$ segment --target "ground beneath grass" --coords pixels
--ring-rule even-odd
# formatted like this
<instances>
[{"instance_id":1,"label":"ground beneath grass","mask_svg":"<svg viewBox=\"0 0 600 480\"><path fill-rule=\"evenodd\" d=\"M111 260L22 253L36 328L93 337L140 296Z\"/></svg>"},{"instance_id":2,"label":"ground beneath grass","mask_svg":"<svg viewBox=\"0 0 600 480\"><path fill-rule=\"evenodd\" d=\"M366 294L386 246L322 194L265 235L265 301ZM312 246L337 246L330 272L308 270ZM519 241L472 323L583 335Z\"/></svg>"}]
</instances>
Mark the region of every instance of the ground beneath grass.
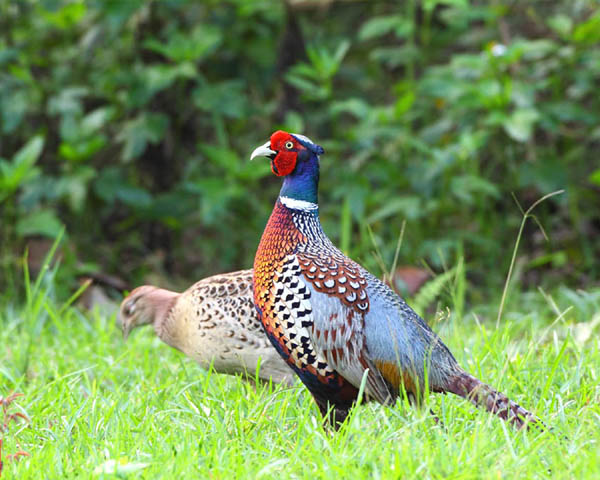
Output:
<instances>
[{"instance_id":1,"label":"ground beneath grass","mask_svg":"<svg viewBox=\"0 0 600 480\"><path fill-rule=\"evenodd\" d=\"M452 316L433 325L463 366L541 417L552 428L552 432L518 431L457 397L431 395L425 408L416 411L401 400L392 409L368 404L357 409L340 432L332 435L321 428L316 407L303 387L283 388L250 384L240 379L204 371L154 337L151 329L136 331L126 345L112 315L84 314L73 308L53 304L50 288L41 286L30 293L27 305L15 306L6 301L0 306L0 397L17 391L24 394L6 407L5 420L10 413L21 413L30 420L9 419L2 437L3 478L312 478L600 478L600 348L600 291L586 292L563 289L548 295L543 292L510 294L499 328L495 328L497 305L481 308L458 319ZM428 413L431 407L444 423L438 426ZM8 457L18 451L26 452L29 456Z\"/></svg>"}]
</instances>

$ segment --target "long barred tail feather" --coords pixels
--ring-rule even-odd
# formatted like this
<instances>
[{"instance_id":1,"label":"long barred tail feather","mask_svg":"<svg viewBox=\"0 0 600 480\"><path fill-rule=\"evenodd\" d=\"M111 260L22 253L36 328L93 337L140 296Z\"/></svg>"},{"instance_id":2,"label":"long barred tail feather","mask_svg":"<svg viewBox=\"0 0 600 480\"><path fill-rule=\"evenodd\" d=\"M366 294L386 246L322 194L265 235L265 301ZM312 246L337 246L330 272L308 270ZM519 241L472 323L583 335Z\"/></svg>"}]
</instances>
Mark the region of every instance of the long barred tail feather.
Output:
<instances>
[{"instance_id":1,"label":"long barred tail feather","mask_svg":"<svg viewBox=\"0 0 600 480\"><path fill-rule=\"evenodd\" d=\"M529 428L533 426L544 431L548 427L535 415L508 398L505 394L497 391L490 386L482 382L475 377L465 372L461 372L453 377L449 383L448 391L469 400L475 405L481 407L514 425L520 429L524 427Z\"/></svg>"}]
</instances>

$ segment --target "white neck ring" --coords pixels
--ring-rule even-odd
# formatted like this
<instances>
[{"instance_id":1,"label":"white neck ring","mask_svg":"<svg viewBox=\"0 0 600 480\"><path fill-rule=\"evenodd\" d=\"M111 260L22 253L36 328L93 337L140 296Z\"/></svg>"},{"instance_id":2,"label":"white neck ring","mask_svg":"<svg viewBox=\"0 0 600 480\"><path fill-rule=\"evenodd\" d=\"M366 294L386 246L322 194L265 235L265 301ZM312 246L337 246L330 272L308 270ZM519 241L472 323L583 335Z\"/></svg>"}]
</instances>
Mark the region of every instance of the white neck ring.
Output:
<instances>
[{"instance_id":1,"label":"white neck ring","mask_svg":"<svg viewBox=\"0 0 600 480\"><path fill-rule=\"evenodd\" d=\"M313 211L318 209L318 204L302 200L300 200L284 196L280 196L279 198L282 204L287 207L291 209L303 211Z\"/></svg>"}]
</instances>

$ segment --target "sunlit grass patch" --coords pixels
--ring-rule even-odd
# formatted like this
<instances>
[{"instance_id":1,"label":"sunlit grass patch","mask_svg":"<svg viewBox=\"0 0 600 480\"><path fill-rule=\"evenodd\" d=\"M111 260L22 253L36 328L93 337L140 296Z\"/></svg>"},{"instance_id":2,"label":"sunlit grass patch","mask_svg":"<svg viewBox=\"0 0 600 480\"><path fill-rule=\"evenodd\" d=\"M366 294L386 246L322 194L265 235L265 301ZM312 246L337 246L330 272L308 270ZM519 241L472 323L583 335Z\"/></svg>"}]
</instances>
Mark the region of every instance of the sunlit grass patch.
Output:
<instances>
[{"instance_id":1,"label":"sunlit grass patch","mask_svg":"<svg viewBox=\"0 0 600 480\"><path fill-rule=\"evenodd\" d=\"M5 432L4 459L18 447L31 456L4 463L5 478L67 478L101 476L160 478L177 476L209 478L344 478L449 477L453 478L520 477L593 478L600 473L600 463L596 455L600 420L598 321L600 291L512 292L507 301L501 324L495 329L497 306L481 306L460 318L452 314L435 326L465 368L535 412L553 429L549 432L519 431L457 397L430 395L422 408L414 409L401 399L392 409L370 404L355 409L343 429L335 435L323 429L312 399L302 386L286 387L248 383L239 378L205 371L155 338L151 330L137 332L125 345L113 316L81 313L76 307L56 305L52 298L51 268L23 306L4 298L0 313L0 396L21 391L13 406L31 420ZM429 413L430 408L442 420L438 425Z\"/></svg>"}]
</instances>

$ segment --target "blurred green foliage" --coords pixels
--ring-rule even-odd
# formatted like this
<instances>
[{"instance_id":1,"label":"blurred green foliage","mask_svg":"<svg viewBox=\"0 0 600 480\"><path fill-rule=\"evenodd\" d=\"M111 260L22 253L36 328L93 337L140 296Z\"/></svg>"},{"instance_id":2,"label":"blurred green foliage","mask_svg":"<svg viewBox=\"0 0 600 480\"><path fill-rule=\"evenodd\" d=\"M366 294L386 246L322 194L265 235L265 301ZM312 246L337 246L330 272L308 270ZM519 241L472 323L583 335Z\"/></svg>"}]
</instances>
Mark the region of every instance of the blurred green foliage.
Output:
<instances>
[{"instance_id":1,"label":"blurred green foliage","mask_svg":"<svg viewBox=\"0 0 600 480\"><path fill-rule=\"evenodd\" d=\"M64 224L69 244L62 255L71 276L85 270L114 273L134 284L153 270L190 281L209 274L251 266L254 252L281 182L270 175L268 162L248 163L248 154L278 128L305 133L326 148L322 159L321 214L326 231L354 257L377 270L370 230L385 262L391 262L403 219L407 221L400 262L418 264L422 258L435 269L450 268L463 255L470 280L500 290L522 215L512 194L525 209L545 193L564 188L566 192L542 204L535 212L550 237L548 243L530 223L522 246L523 270L535 281L582 283L599 277L600 236L600 8L595 0L507 2L409 0L405 2L291 1L129 1L0 0L0 230L2 278L32 239L57 236Z\"/></svg>"}]
</instances>

